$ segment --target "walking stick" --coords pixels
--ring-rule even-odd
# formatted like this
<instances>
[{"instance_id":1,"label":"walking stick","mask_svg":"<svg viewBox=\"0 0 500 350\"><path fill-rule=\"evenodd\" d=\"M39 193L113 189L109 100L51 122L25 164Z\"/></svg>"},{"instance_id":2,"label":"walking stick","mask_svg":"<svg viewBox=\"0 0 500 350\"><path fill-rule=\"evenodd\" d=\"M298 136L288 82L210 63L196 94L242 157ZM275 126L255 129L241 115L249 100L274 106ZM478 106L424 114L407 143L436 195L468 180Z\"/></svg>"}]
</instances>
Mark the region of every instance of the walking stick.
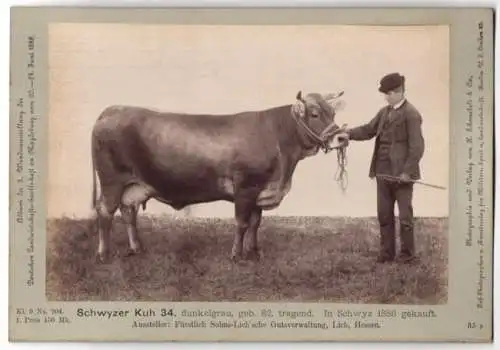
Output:
<instances>
[{"instance_id":1,"label":"walking stick","mask_svg":"<svg viewBox=\"0 0 500 350\"><path fill-rule=\"evenodd\" d=\"M430 187L440 189L446 189L446 187L435 185L423 182L418 180L414 180L410 179L409 181L415 183ZM400 178L395 176L379 174L377 174L376 177L377 177L393 181L400 181Z\"/></svg>"}]
</instances>

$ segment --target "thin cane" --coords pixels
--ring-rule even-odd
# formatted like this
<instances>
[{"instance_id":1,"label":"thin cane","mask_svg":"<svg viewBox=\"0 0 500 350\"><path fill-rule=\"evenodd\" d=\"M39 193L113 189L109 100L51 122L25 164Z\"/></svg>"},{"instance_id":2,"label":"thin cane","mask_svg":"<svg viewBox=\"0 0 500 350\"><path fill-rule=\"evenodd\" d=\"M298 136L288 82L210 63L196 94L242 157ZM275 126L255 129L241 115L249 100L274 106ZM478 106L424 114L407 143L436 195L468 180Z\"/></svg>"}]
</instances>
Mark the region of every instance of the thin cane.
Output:
<instances>
[{"instance_id":1,"label":"thin cane","mask_svg":"<svg viewBox=\"0 0 500 350\"><path fill-rule=\"evenodd\" d=\"M444 190L447 188L442 186L431 184L417 180L410 179L409 182L415 183L430 187ZM398 183L401 179L399 177L391 176L392 175L377 174L376 177L388 179L394 181L398 181Z\"/></svg>"}]
</instances>

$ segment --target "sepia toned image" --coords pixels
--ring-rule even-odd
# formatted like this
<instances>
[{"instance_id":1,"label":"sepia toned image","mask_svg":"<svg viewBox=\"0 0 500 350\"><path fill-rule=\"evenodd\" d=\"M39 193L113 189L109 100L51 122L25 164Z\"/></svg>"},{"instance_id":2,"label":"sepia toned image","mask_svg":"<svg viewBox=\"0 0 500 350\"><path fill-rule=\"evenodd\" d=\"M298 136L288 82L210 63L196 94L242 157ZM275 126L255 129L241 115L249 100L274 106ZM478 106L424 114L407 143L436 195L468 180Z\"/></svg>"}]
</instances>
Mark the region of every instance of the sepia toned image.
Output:
<instances>
[{"instance_id":1,"label":"sepia toned image","mask_svg":"<svg viewBox=\"0 0 500 350\"><path fill-rule=\"evenodd\" d=\"M46 199L46 298L50 301L326 302L356 304L446 305L448 301L450 180L450 28L446 25L393 26L359 25L183 25L178 24L96 23L51 23L48 27L48 125Z\"/></svg>"},{"instance_id":2,"label":"sepia toned image","mask_svg":"<svg viewBox=\"0 0 500 350\"><path fill-rule=\"evenodd\" d=\"M493 242L493 10L485 8L284 9L62 8L20 7L12 9L10 103L9 341L443 341L492 342Z\"/></svg>"}]
</instances>

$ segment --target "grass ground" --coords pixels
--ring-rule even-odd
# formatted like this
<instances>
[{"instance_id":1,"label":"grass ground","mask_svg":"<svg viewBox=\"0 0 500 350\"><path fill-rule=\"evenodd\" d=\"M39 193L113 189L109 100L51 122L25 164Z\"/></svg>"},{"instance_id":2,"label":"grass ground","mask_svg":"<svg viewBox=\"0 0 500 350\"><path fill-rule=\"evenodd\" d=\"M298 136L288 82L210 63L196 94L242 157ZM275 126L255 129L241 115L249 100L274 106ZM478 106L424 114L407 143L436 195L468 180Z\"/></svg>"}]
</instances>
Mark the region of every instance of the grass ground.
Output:
<instances>
[{"instance_id":1,"label":"grass ground","mask_svg":"<svg viewBox=\"0 0 500 350\"><path fill-rule=\"evenodd\" d=\"M94 259L97 242L97 236L89 230L89 221L64 218L48 220L47 265L47 298L51 300L194 301L324 301L354 303L430 304L446 303L447 294L447 218L417 218L415 230L417 248L421 259L417 265L375 264L379 242L377 222L372 218L282 217L264 217L259 232L259 239L262 255L261 261L241 261L235 264L229 260L235 226L233 220L223 219L152 217L141 216L138 221L140 233L147 250L145 254L129 257L122 256L128 245L125 227L120 217L115 218L111 237L113 257L109 264L96 264Z\"/></svg>"}]
</instances>

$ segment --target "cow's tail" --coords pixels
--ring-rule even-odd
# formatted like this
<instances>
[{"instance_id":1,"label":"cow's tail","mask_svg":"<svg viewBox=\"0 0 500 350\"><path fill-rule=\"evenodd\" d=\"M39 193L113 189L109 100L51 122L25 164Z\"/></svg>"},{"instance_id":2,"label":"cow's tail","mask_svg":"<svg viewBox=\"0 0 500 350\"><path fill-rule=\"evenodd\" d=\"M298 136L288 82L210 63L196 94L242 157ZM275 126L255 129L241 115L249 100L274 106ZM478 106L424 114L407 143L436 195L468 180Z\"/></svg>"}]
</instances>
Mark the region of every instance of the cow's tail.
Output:
<instances>
[{"instance_id":1,"label":"cow's tail","mask_svg":"<svg viewBox=\"0 0 500 350\"><path fill-rule=\"evenodd\" d=\"M94 140L92 137L91 159L92 157L92 190L91 207L92 211L93 209L93 214L97 214L96 211L98 197L97 199L97 179L95 162L96 154Z\"/></svg>"},{"instance_id":2,"label":"cow's tail","mask_svg":"<svg viewBox=\"0 0 500 350\"><path fill-rule=\"evenodd\" d=\"M91 157L92 183L92 190L91 207L91 211L89 217L87 231L90 237L97 231L98 227L98 218L99 216L97 208L97 180L95 162L95 154L94 141L92 137Z\"/></svg>"},{"instance_id":3,"label":"cow's tail","mask_svg":"<svg viewBox=\"0 0 500 350\"><path fill-rule=\"evenodd\" d=\"M92 183L92 202L91 204L93 209L95 210L97 203L97 199L96 180L96 174L94 161L92 159L92 178L93 176Z\"/></svg>"}]
</instances>

